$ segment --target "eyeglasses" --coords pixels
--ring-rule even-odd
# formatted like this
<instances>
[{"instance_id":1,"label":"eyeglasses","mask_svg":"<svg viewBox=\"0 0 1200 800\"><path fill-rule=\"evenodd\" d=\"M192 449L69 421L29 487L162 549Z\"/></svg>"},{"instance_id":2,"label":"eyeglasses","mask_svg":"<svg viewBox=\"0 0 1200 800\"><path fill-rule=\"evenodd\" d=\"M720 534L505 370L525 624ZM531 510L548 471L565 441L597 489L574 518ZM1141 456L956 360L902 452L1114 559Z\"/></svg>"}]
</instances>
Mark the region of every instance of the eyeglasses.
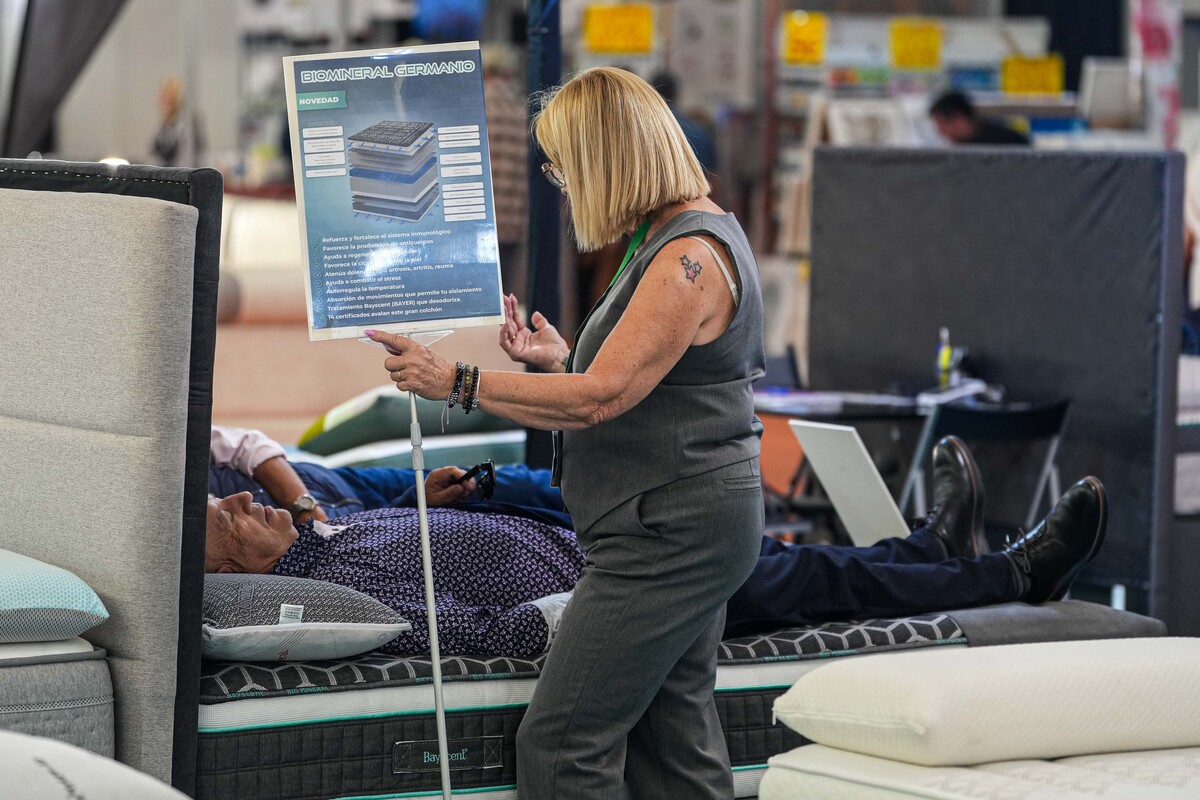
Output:
<instances>
[{"instance_id":1,"label":"eyeglasses","mask_svg":"<svg viewBox=\"0 0 1200 800\"><path fill-rule=\"evenodd\" d=\"M556 165L551 162L547 162L541 165L541 171L545 178L555 187L559 189L565 188L566 182L561 171Z\"/></svg>"}]
</instances>

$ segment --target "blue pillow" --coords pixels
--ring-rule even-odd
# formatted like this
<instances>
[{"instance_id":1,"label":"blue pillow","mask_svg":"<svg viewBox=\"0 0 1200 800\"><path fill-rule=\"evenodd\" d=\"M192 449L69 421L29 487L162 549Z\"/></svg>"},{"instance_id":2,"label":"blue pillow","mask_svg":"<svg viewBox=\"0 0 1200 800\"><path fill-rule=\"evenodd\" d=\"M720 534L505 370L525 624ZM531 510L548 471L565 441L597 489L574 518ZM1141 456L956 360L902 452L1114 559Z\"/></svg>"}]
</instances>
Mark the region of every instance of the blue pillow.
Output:
<instances>
[{"instance_id":1,"label":"blue pillow","mask_svg":"<svg viewBox=\"0 0 1200 800\"><path fill-rule=\"evenodd\" d=\"M13 552L0 549L0 643L55 641L75 637L105 621L110 616L101 600L89 586L71 572Z\"/></svg>"}]
</instances>

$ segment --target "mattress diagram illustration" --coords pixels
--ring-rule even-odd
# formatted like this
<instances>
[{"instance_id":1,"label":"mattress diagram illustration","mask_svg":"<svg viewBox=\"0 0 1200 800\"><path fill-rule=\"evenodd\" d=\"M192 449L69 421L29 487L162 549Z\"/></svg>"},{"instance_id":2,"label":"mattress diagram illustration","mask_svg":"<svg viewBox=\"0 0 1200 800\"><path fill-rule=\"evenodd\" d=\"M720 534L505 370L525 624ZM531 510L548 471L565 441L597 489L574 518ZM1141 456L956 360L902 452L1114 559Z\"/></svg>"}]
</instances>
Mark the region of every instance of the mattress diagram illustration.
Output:
<instances>
[{"instance_id":1,"label":"mattress diagram illustration","mask_svg":"<svg viewBox=\"0 0 1200 800\"><path fill-rule=\"evenodd\" d=\"M370 126L349 137L349 173L354 211L413 222L421 220L439 196L437 157L432 123L386 120Z\"/></svg>"}]
</instances>

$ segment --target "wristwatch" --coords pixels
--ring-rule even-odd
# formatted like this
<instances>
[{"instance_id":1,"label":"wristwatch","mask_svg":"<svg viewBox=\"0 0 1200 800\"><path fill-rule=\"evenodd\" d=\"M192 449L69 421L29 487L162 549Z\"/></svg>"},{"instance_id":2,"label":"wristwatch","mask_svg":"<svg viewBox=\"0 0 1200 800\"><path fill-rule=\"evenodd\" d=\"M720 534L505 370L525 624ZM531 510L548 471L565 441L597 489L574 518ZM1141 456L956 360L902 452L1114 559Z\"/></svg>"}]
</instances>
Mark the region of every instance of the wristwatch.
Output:
<instances>
[{"instance_id":1,"label":"wristwatch","mask_svg":"<svg viewBox=\"0 0 1200 800\"><path fill-rule=\"evenodd\" d=\"M316 508L317 503L314 497L308 493L304 493L297 497L291 504L288 509L293 517L312 511Z\"/></svg>"}]
</instances>

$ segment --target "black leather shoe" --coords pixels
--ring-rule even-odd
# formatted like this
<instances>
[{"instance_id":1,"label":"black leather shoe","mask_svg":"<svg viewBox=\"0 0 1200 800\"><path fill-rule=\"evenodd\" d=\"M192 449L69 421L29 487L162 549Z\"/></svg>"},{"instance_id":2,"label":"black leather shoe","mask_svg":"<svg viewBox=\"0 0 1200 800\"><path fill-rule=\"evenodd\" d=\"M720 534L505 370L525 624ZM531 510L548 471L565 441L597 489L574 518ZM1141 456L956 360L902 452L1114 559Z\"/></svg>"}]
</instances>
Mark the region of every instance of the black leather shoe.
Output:
<instances>
[{"instance_id":1,"label":"black leather shoe","mask_svg":"<svg viewBox=\"0 0 1200 800\"><path fill-rule=\"evenodd\" d=\"M948 436L937 443L933 450L933 490L934 508L930 525L945 546L951 558L975 558L989 551L984 535L983 514L984 493L978 469L966 445L958 437Z\"/></svg>"},{"instance_id":2,"label":"black leather shoe","mask_svg":"<svg viewBox=\"0 0 1200 800\"><path fill-rule=\"evenodd\" d=\"M1025 581L1025 591L1021 599L1030 604L1063 599L1075 577L1097 554L1104 540L1108 513L1108 504L1103 486L1097 478L1089 476L1071 487L1042 522L1032 531L1007 546L1004 551Z\"/></svg>"}]
</instances>

